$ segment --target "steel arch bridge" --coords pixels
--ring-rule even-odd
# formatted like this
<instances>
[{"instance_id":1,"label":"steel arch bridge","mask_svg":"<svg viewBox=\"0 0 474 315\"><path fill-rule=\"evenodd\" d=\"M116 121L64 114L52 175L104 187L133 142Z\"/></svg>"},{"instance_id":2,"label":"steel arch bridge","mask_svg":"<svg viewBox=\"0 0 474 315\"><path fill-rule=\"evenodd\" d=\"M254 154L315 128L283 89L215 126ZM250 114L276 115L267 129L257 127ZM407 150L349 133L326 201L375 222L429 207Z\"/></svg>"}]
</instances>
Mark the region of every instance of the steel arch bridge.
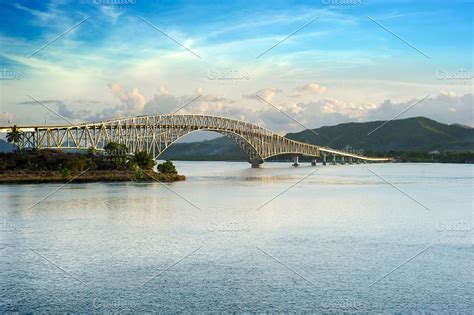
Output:
<instances>
[{"instance_id":1,"label":"steel arch bridge","mask_svg":"<svg viewBox=\"0 0 474 315\"><path fill-rule=\"evenodd\" d=\"M23 135L18 147L42 149L46 148L61 149L85 149L94 148L100 150L109 142L124 144L130 152L135 152L145 150L156 159L168 148L180 138L195 131L212 131L220 133L235 142L245 153L253 167L257 167L266 159L276 155L289 154L296 156L309 156L315 158L329 154L335 156L345 157L359 161L382 162L390 160L386 158L373 158L324 147L291 140L277 134L260 126L239 120L215 116L188 114L184 115L170 114L168 115L158 115L138 116L92 123L86 123L74 125L42 126L18 126ZM0 131L7 132L12 128L3 126Z\"/></svg>"}]
</instances>

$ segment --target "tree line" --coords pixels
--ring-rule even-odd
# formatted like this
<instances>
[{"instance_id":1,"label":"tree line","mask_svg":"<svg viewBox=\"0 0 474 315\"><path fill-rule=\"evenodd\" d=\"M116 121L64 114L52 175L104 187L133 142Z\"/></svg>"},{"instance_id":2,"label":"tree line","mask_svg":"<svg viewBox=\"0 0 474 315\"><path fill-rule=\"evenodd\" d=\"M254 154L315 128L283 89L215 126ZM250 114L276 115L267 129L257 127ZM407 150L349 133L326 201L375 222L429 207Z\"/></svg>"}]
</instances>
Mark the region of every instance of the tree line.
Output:
<instances>
[{"instance_id":1,"label":"tree line","mask_svg":"<svg viewBox=\"0 0 474 315\"><path fill-rule=\"evenodd\" d=\"M116 170L121 171L132 170L136 172L138 177L143 177L143 171L151 171L155 167L156 163L152 156L145 151L139 151L130 155L125 145L113 142L109 142L104 147L102 151L95 148L90 148L84 152L68 153L61 150L44 149L40 150L33 149L23 150L17 150L7 153L0 153L0 171L59 171L66 178L72 175L85 170ZM158 171L165 174L177 174L176 168L171 161L167 160L157 166ZM7 136L7 142L18 144L21 141L22 133L16 126L13 126Z\"/></svg>"}]
</instances>

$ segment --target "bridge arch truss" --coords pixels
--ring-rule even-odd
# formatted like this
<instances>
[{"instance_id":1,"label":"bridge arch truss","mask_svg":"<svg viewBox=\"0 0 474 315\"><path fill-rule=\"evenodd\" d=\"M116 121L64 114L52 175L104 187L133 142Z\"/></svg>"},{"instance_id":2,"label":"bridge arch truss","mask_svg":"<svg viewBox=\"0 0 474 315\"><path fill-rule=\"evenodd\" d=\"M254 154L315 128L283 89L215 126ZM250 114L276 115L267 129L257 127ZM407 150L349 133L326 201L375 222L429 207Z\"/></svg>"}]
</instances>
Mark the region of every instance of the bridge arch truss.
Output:
<instances>
[{"instance_id":1,"label":"bridge arch truss","mask_svg":"<svg viewBox=\"0 0 474 315\"><path fill-rule=\"evenodd\" d=\"M156 159L168 148L180 138L195 131L212 131L220 133L229 138L239 146L247 156L250 163L257 165L270 157L285 154L301 155L315 157L320 157L321 153L339 155L362 160L388 160L367 157L296 141L288 139L260 126L239 120L215 116L191 114L187 115L159 115L139 116L105 121L94 123L87 123L75 125L49 126L31 126L19 127L24 133L19 147L41 149L45 148L68 149L83 149L94 148L100 150L109 142L124 144L131 153L145 150Z\"/></svg>"}]
</instances>

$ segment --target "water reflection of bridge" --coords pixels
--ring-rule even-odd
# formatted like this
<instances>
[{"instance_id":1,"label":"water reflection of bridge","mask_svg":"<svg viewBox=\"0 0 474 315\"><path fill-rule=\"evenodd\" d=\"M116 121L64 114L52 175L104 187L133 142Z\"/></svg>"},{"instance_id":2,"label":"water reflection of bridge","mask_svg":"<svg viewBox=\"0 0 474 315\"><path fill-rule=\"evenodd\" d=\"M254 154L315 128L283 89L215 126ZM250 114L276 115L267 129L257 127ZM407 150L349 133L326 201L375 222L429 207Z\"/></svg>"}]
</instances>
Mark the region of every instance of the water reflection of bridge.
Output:
<instances>
[{"instance_id":1,"label":"water reflection of bridge","mask_svg":"<svg viewBox=\"0 0 474 315\"><path fill-rule=\"evenodd\" d=\"M336 163L385 162L391 160L387 158L375 158L288 139L260 126L234 119L215 116L190 114L188 115L163 115L139 116L92 123L86 123L74 125L40 126L19 126L22 135L19 147L24 148L84 149L93 148L100 150L109 142L125 144L130 152L145 150L157 158L169 147L183 136L196 131L212 131L220 133L234 141L245 153L253 167L258 167L265 159L282 154L293 155L296 166L300 155L312 157L312 164L316 164L317 158L321 158L323 165L327 162ZM3 127L0 131L6 132L11 128Z\"/></svg>"}]
</instances>

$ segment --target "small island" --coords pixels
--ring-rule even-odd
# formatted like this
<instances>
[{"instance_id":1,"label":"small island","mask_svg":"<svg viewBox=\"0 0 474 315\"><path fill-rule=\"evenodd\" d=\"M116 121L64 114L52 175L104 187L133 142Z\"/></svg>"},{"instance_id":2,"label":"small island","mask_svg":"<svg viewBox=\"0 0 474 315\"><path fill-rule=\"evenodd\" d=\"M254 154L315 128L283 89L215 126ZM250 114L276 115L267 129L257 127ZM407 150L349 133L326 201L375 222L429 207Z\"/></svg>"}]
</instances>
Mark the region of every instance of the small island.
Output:
<instances>
[{"instance_id":1,"label":"small island","mask_svg":"<svg viewBox=\"0 0 474 315\"><path fill-rule=\"evenodd\" d=\"M84 152L74 152L70 153L59 150L46 149L42 150L18 150L6 153L0 153L0 184L19 183L77 182L108 182L129 181L148 182L152 181L171 182L185 180L185 176L178 174L172 162L168 160L156 166L158 171L153 171L157 162L145 151L139 151L134 154L129 154L127 148L121 144L110 142L100 152L92 148Z\"/></svg>"}]
</instances>

